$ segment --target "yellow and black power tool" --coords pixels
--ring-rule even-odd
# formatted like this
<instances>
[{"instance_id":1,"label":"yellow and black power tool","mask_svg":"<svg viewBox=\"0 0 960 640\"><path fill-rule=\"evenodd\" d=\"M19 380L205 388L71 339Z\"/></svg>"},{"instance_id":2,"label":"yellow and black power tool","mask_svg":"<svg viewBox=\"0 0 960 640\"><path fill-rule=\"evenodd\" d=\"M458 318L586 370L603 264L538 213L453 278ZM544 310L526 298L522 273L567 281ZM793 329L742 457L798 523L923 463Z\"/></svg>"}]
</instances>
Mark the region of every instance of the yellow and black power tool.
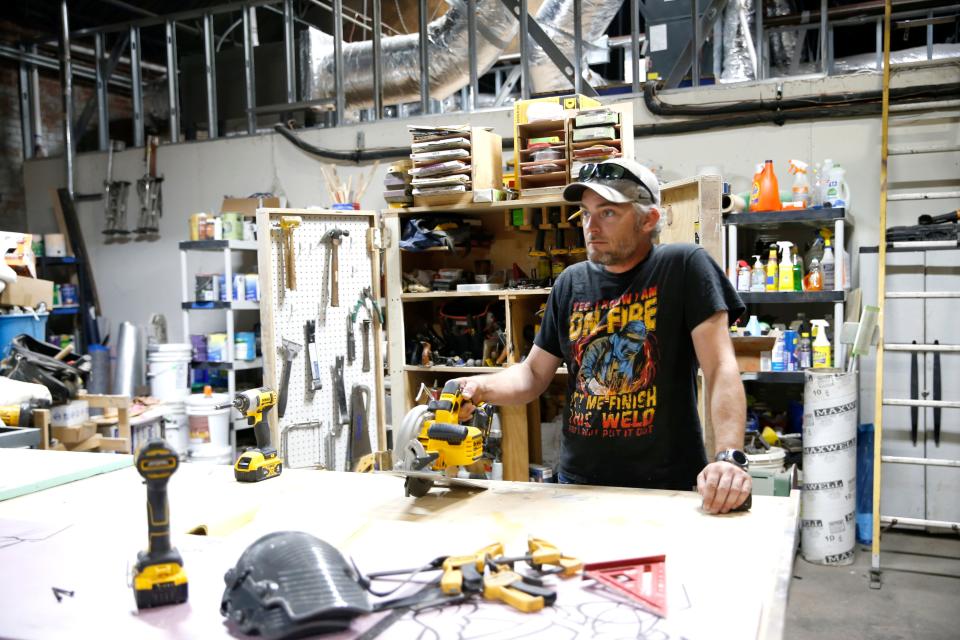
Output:
<instances>
[{"instance_id":1,"label":"yellow and black power tool","mask_svg":"<svg viewBox=\"0 0 960 640\"><path fill-rule=\"evenodd\" d=\"M448 468L473 464L483 456L484 450L483 444L492 420L493 406L481 402L474 411L472 425L460 424L459 415L463 398L459 383L455 379L446 383L441 392L440 398L414 408L406 416L397 435L394 460L395 469L407 474L405 488L407 495L421 497L427 493L433 485L430 475L442 476Z\"/></svg>"},{"instance_id":2,"label":"yellow and black power tool","mask_svg":"<svg viewBox=\"0 0 960 640\"><path fill-rule=\"evenodd\" d=\"M149 547L138 554L133 580L134 594L138 608L142 609L186 602L188 595L188 585L182 559L178 551L171 545L169 508L167 494L167 483L180 464L177 453L162 439L152 439L138 451L135 461L137 470L144 479L147 489L147 500Z\"/></svg>"},{"instance_id":3,"label":"yellow and black power tool","mask_svg":"<svg viewBox=\"0 0 960 640\"><path fill-rule=\"evenodd\" d=\"M253 426L257 447L246 450L239 456L234 466L235 479L242 482L257 482L278 476L282 473L282 462L276 449L271 444L270 427L265 418L271 408L277 404L278 394L268 387L260 388L237 392L232 403L218 404L217 409L233 407L245 415L249 426Z\"/></svg>"}]
</instances>

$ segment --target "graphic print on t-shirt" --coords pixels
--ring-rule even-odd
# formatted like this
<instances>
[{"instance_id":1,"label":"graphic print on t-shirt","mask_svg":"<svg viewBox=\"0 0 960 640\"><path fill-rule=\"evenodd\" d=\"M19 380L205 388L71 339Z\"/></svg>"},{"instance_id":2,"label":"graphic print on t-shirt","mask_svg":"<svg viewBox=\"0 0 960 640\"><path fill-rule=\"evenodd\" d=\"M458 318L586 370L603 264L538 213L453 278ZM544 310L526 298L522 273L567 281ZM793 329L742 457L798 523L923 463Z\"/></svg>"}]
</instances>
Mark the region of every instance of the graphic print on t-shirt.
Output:
<instances>
[{"instance_id":1,"label":"graphic print on t-shirt","mask_svg":"<svg viewBox=\"0 0 960 640\"><path fill-rule=\"evenodd\" d=\"M659 359L656 331L657 287L652 285L641 292L630 292L612 300L588 301L573 301L569 330L572 354L577 366L576 389L571 398L571 414L568 428L570 432L581 436L609 438L646 436L652 433L656 408L657 390L656 381Z\"/></svg>"}]
</instances>

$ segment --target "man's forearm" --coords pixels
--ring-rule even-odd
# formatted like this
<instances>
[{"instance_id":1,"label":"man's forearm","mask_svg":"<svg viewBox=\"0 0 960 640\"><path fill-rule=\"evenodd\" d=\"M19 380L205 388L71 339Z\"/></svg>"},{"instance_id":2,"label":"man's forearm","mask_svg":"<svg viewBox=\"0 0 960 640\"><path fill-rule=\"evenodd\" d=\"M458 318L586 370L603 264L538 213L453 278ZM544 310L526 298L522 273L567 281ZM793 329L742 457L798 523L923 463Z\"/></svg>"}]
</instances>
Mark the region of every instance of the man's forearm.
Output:
<instances>
[{"instance_id":1,"label":"man's forearm","mask_svg":"<svg viewBox=\"0 0 960 640\"><path fill-rule=\"evenodd\" d=\"M549 382L544 383L538 379L534 371L524 363L520 363L493 374L483 374L472 378L482 385L482 401L500 405L513 405L526 404L539 396L543 389Z\"/></svg>"},{"instance_id":2,"label":"man's forearm","mask_svg":"<svg viewBox=\"0 0 960 640\"><path fill-rule=\"evenodd\" d=\"M714 436L716 453L730 448L739 449L743 448L746 416L744 390L735 361L721 362L706 382L710 391L710 415Z\"/></svg>"}]
</instances>

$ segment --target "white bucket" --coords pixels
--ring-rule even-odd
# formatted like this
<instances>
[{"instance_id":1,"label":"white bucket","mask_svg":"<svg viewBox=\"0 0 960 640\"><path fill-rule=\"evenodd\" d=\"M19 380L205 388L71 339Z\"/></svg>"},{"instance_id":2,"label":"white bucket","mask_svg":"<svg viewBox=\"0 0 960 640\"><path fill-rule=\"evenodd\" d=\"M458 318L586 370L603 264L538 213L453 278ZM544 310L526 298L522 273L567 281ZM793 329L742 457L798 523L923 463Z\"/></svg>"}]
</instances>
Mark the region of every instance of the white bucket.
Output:
<instances>
[{"instance_id":1,"label":"white bucket","mask_svg":"<svg viewBox=\"0 0 960 640\"><path fill-rule=\"evenodd\" d=\"M192 345L182 343L170 343L149 345L147 357L147 377L150 383L151 395L155 398L162 400L179 400L189 393L189 367L192 356Z\"/></svg>"},{"instance_id":2,"label":"white bucket","mask_svg":"<svg viewBox=\"0 0 960 640\"><path fill-rule=\"evenodd\" d=\"M767 453L759 454L747 454L750 470L764 470L778 472L783 471L786 452L783 448L777 447L772 447Z\"/></svg>"},{"instance_id":3,"label":"white bucket","mask_svg":"<svg viewBox=\"0 0 960 640\"><path fill-rule=\"evenodd\" d=\"M191 459L197 461L201 460L218 461L222 458L231 458L232 448L229 442L229 432L231 408L215 409L216 405L228 402L228 394L213 394L209 397L202 394L193 394L186 399L186 411L188 427L188 451Z\"/></svg>"},{"instance_id":4,"label":"white bucket","mask_svg":"<svg viewBox=\"0 0 960 640\"><path fill-rule=\"evenodd\" d=\"M182 458L186 457L189 440L189 424L184 401L167 401L162 407L166 440Z\"/></svg>"},{"instance_id":5,"label":"white bucket","mask_svg":"<svg viewBox=\"0 0 960 640\"><path fill-rule=\"evenodd\" d=\"M813 563L831 565L848 565L854 562L855 541L857 422L857 379L855 374L844 373L834 370L806 370L805 375L803 431L803 484L801 498L801 546L804 559Z\"/></svg>"}]
</instances>

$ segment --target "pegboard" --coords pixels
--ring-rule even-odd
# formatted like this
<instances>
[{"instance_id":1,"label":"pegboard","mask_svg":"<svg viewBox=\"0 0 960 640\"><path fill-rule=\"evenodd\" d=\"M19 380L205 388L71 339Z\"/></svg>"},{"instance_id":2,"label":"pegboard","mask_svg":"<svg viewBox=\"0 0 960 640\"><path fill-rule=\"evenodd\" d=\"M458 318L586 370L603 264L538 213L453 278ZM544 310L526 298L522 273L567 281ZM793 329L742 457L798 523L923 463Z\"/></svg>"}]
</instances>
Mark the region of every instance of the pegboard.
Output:
<instances>
[{"instance_id":1,"label":"pegboard","mask_svg":"<svg viewBox=\"0 0 960 640\"><path fill-rule=\"evenodd\" d=\"M302 346L292 363L285 414L281 419L276 411L269 413L273 441L280 450L290 468L317 465L336 470L349 470L346 456L351 427L336 420L335 386L331 371L337 357L344 356L343 374L348 414L353 386L362 385L370 390L367 408L368 432L372 452L385 450L385 418L381 400L384 396L381 350L381 326L375 311L370 315L364 306L358 310L353 328L357 355L352 363L346 359L348 319L364 288L371 288L375 300L380 300L380 251L371 249L370 230L376 230L379 218L377 212L280 209L259 209L257 213L261 291L262 348L264 363L264 384L278 390L284 361L278 350L285 338ZM328 277L331 253L323 236L334 227L347 231L338 249L339 281L339 307L329 306ZM287 289L283 244L279 221L285 216L296 216L301 222L293 231L295 289ZM308 384L310 360L307 348L305 326L308 319L316 322L316 344L322 388L313 392ZM371 371L362 372L364 342L361 327L362 320L371 320L368 344ZM306 423L319 423L319 428L298 427Z\"/></svg>"}]
</instances>

